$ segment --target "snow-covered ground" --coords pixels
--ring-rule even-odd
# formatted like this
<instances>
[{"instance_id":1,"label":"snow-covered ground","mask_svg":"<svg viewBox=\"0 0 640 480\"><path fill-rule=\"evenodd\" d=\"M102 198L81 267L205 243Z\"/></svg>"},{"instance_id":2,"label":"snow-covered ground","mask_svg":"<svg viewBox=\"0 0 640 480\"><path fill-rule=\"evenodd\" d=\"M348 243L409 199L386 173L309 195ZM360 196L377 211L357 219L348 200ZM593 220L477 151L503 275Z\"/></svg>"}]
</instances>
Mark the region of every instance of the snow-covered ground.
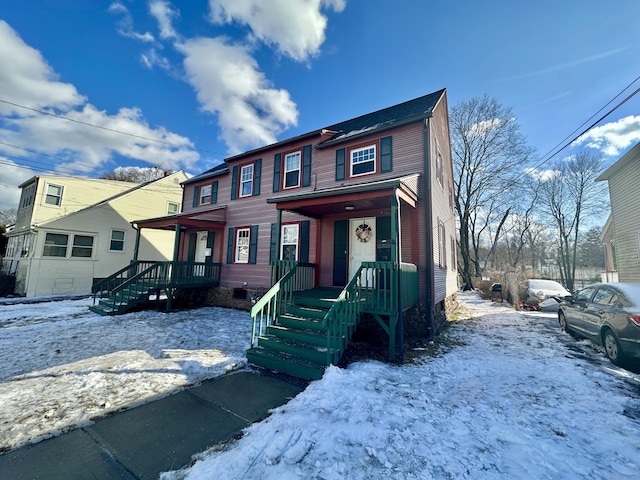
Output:
<instances>
[{"instance_id":1,"label":"snow-covered ground","mask_svg":"<svg viewBox=\"0 0 640 480\"><path fill-rule=\"evenodd\" d=\"M575 357L568 345L579 344L577 351L587 346L558 331L555 314L523 315L497 304L481 301L472 295L460 297L468 312L465 320L452 325L438 347L410 365L394 366L372 361L354 363L346 369L330 367L321 380L310 383L307 389L287 404L275 410L269 418L246 429L241 440L205 455L189 470L164 473L163 479L380 479L638 479L640 475L640 404L639 375L604 364Z\"/></svg>"},{"instance_id":2,"label":"snow-covered ground","mask_svg":"<svg viewBox=\"0 0 640 480\"><path fill-rule=\"evenodd\" d=\"M410 365L397 366L371 361L356 362L345 369L330 367L321 380L310 383L306 390L261 422L246 429L242 439L200 455L193 468L163 474L164 479L436 479L609 479L638 478L640 471L640 375L610 365L597 348L560 332L554 314L518 313L500 304L483 301L472 295L461 295L461 319ZM83 300L0 306L0 449L12 448L86 423L109 412L142 403L243 365L251 327L248 313L212 307L176 313L141 312L115 317L100 317L88 311L89 300Z\"/></svg>"},{"instance_id":3,"label":"snow-covered ground","mask_svg":"<svg viewBox=\"0 0 640 480\"><path fill-rule=\"evenodd\" d=\"M140 312L111 317L100 316L89 311L90 299L82 299L28 304L0 303L0 452L86 424L111 412L132 407L169 394L187 385L222 374L246 364L245 352L249 345L251 325L247 312L218 308L207 308L167 314L154 311Z\"/></svg>"}]
</instances>

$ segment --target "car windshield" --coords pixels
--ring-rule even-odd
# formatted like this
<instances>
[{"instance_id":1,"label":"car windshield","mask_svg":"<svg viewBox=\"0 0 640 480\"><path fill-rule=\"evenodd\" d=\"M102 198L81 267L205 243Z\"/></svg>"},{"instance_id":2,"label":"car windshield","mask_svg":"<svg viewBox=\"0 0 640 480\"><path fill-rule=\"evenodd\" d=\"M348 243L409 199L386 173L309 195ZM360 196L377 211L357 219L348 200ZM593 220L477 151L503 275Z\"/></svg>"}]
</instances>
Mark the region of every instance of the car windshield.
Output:
<instances>
[{"instance_id":1,"label":"car windshield","mask_svg":"<svg viewBox=\"0 0 640 480\"><path fill-rule=\"evenodd\" d=\"M561 291L565 291L565 288L557 282L550 280L534 279L536 280L529 280L529 287L533 290L542 290Z\"/></svg>"}]
</instances>

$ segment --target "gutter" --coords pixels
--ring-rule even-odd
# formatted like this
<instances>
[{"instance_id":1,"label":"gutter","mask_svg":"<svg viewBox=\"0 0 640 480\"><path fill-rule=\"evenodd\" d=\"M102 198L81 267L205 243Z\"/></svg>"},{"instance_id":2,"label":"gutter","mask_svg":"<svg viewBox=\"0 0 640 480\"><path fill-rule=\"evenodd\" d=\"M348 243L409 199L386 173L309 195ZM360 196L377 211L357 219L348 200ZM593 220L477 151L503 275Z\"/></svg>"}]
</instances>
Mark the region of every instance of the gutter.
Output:
<instances>
[{"instance_id":1,"label":"gutter","mask_svg":"<svg viewBox=\"0 0 640 480\"><path fill-rule=\"evenodd\" d=\"M424 177L425 181L425 230L426 248L425 277L426 283L427 321L428 327L427 334L430 338L433 334L432 330L433 324L433 302L435 286L434 283L433 250L434 241L433 236L432 206L431 203L432 196L431 179L431 160L430 141L431 137L430 130L430 118L426 118L424 123L423 132Z\"/></svg>"}]
</instances>

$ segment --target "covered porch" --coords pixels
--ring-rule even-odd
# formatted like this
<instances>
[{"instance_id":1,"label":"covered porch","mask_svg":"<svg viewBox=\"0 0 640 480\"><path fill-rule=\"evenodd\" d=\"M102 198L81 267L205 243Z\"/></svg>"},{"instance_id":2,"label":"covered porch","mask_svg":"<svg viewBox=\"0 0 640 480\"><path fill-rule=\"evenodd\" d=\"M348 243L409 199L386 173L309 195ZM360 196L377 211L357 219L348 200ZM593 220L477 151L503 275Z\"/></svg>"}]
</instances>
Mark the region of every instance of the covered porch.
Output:
<instances>
[{"instance_id":1,"label":"covered porch","mask_svg":"<svg viewBox=\"0 0 640 480\"><path fill-rule=\"evenodd\" d=\"M403 360L403 312L419 304L418 250L411 245L417 245L418 174L406 177L267 199L268 203L275 204L277 213L274 233L279 236L284 214L291 212L313 219L317 222L316 263L300 265L294 261L272 261L273 286L255 305L251 313L253 319L252 348L247 354L252 362L307 378L317 378L327 365L337 363L349 342L363 314L371 314L388 336L389 361ZM307 330L315 331L312 336L306 335ZM278 236L274 244L281 244Z\"/></svg>"},{"instance_id":2,"label":"covered porch","mask_svg":"<svg viewBox=\"0 0 640 480\"><path fill-rule=\"evenodd\" d=\"M225 206L203 212L192 212L131 222L136 231L134 254L130 264L107 278L95 283L92 289L94 296L94 306L90 309L105 315L124 313L138 304L148 300L150 296L166 295L166 311L171 309L175 293L178 289L195 288L207 288L219 285L222 253L221 241L225 224ZM141 232L143 228L159 230L170 230L175 232L173 252L172 261L158 261L140 260L137 255L140 250ZM107 297L96 302L99 297Z\"/></svg>"}]
</instances>

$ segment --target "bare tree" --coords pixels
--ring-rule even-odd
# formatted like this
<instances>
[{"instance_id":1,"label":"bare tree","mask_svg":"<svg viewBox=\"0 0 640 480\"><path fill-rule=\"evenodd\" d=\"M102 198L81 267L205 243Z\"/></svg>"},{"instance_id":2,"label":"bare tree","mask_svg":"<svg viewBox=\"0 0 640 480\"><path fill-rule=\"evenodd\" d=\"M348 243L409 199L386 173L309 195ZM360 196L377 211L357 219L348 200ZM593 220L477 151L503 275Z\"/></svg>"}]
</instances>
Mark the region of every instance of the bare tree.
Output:
<instances>
[{"instance_id":1,"label":"bare tree","mask_svg":"<svg viewBox=\"0 0 640 480\"><path fill-rule=\"evenodd\" d=\"M450 113L450 121L454 167L454 180L456 189L455 204L460 224L460 235L459 244L461 261L459 270L467 289L473 288L471 276L480 274L482 269L479 256L481 242L488 237L488 230L492 225L496 226L492 234L492 243L497 242L501 234L501 230L510 214L513 200L511 193L517 184L522 171L532 153L520 131L511 109L502 106L495 100L486 95L454 106Z\"/></svg>"},{"instance_id":2,"label":"bare tree","mask_svg":"<svg viewBox=\"0 0 640 480\"><path fill-rule=\"evenodd\" d=\"M161 178L165 175L165 171L157 166L151 167L137 167L129 166L127 167L118 167L111 172L105 174L100 178L111 180L123 181L135 183L144 183Z\"/></svg>"},{"instance_id":3,"label":"bare tree","mask_svg":"<svg viewBox=\"0 0 640 480\"><path fill-rule=\"evenodd\" d=\"M607 208L606 193L604 185L595 181L603 165L600 157L587 152L581 152L566 160L556 164L553 169L553 173L541 184L541 197L550 218L557 231L557 256L561 279L569 291L574 291L579 235L584 218L602 213Z\"/></svg>"},{"instance_id":4,"label":"bare tree","mask_svg":"<svg viewBox=\"0 0 640 480\"><path fill-rule=\"evenodd\" d=\"M17 209L13 208L8 209L0 210L0 225L9 225L15 223L17 215Z\"/></svg>"}]
</instances>

